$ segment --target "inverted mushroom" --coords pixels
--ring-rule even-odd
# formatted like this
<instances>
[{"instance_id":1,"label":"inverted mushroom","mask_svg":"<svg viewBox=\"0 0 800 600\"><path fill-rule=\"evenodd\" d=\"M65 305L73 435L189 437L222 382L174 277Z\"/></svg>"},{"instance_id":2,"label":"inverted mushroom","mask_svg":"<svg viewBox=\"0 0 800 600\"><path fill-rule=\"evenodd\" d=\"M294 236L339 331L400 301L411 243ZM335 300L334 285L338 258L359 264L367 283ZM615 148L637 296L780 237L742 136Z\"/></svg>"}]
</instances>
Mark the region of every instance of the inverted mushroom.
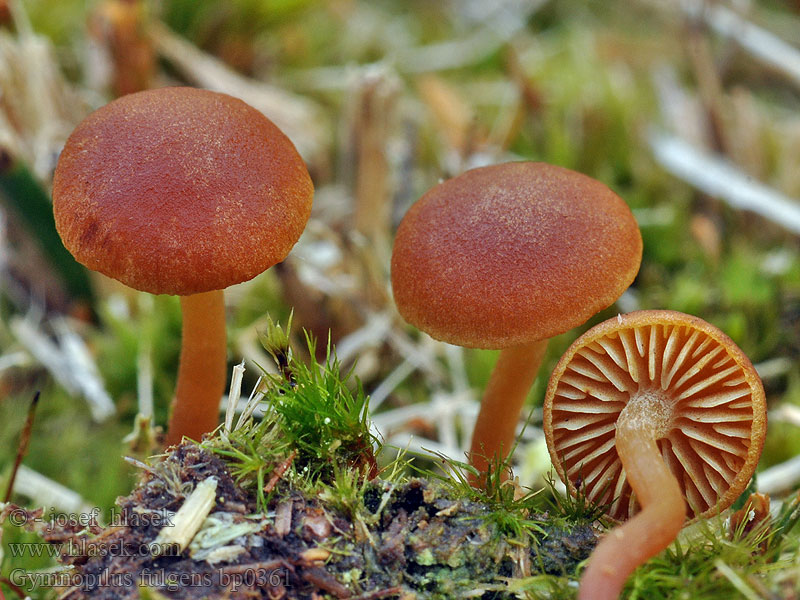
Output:
<instances>
[{"instance_id":1,"label":"inverted mushroom","mask_svg":"<svg viewBox=\"0 0 800 600\"><path fill-rule=\"evenodd\" d=\"M260 112L232 96L198 89L177 87L146 91L121 97L88 116L69 137L55 170L53 196L56 225L65 245L82 264L141 291L181 296L184 323L180 366L167 443L177 443L183 435L197 439L216 427L226 376L226 360L223 288L252 278L285 258L299 237L310 214L313 186L304 163L289 139Z\"/></svg>"},{"instance_id":2,"label":"inverted mushroom","mask_svg":"<svg viewBox=\"0 0 800 600\"><path fill-rule=\"evenodd\" d=\"M486 390L472 439L470 460L481 474L511 451L521 408L538 370L549 338L571 329L614 302L631 283L639 267L643 243L636 223L626 204L602 183L576 172L544 163L516 162L470 170L429 190L411 207L398 228L391 261L391 278L395 302L404 319L437 339L466 347L502 350Z\"/></svg>"},{"instance_id":3,"label":"inverted mushroom","mask_svg":"<svg viewBox=\"0 0 800 600\"><path fill-rule=\"evenodd\" d=\"M766 433L766 401L761 381L748 358L723 332L698 318L671 311L638 311L603 322L579 338L564 354L551 376L544 403L544 430L553 464L572 494L580 490L591 501L611 505L607 514L617 520L630 520L606 534L593 553L581 580L579 598L583 600L617 599L628 576L637 566L670 545L688 517L705 517L726 509L745 489L757 465Z\"/></svg>"}]
</instances>

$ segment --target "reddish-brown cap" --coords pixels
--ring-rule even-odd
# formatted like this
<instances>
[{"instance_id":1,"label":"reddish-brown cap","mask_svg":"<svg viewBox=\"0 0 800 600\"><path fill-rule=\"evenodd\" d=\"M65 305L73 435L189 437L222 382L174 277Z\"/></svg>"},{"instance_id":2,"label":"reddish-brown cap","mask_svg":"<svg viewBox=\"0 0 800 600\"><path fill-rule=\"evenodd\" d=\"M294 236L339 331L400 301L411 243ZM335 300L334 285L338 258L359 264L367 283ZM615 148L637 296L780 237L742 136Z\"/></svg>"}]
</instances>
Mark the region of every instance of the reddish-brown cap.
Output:
<instances>
[{"instance_id":1,"label":"reddish-brown cap","mask_svg":"<svg viewBox=\"0 0 800 600\"><path fill-rule=\"evenodd\" d=\"M55 171L53 194L56 225L65 245L81 263L137 289L157 294L186 295L223 288L249 279L284 259L303 231L311 209L313 186L304 163L289 139L266 116L234 97L205 90L179 87L145 91L121 97L88 116L69 137Z\"/></svg>"},{"instance_id":2,"label":"reddish-brown cap","mask_svg":"<svg viewBox=\"0 0 800 600\"><path fill-rule=\"evenodd\" d=\"M600 182L579 173L544 163L518 162L473 169L434 187L412 206L400 224L393 249L391 272L393 291L398 310L407 321L438 339L466 347L499 348L545 339L571 329L614 302L632 282L641 262L642 242L638 227L626 203Z\"/></svg>"}]
</instances>

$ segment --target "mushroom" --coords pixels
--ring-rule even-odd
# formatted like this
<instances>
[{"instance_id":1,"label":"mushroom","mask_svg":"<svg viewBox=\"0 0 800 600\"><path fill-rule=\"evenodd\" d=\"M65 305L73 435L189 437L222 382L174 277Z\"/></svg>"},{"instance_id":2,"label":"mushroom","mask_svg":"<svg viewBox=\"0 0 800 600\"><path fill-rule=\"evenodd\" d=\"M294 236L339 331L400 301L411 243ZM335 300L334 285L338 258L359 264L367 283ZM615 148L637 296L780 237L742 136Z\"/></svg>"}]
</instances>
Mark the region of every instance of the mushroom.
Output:
<instances>
[{"instance_id":1,"label":"mushroom","mask_svg":"<svg viewBox=\"0 0 800 600\"><path fill-rule=\"evenodd\" d=\"M481 485L488 470L506 458L511 450L521 409L541 362L549 338L571 329L614 302L631 283L640 265L642 242L638 227L627 205L602 183L576 172L544 163L518 162L473 169L433 187L412 206L398 227L391 262L391 280L397 308L405 320L437 339L466 347L502 350L484 395L472 438L470 460L480 474L472 483Z\"/></svg>"},{"instance_id":2,"label":"mushroom","mask_svg":"<svg viewBox=\"0 0 800 600\"><path fill-rule=\"evenodd\" d=\"M593 552L581 580L579 599L599 600L617 598L628 576L638 566L673 542L688 515L696 519L723 511L744 491L756 467L764 441L767 422L765 396L761 382L749 359L722 331L698 318L673 311L635 311L599 324L577 339L562 357L551 377L544 402L544 432L556 471L574 495L579 491L594 503L607 504L609 517L627 522L608 533Z\"/></svg>"},{"instance_id":3,"label":"mushroom","mask_svg":"<svg viewBox=\"0 0 800 600\"><path fill-rule=\"evenodd\" d=\"M197 439L217 426L219 406L226 380L226 341L223 288L252 278L285 258L299 237L310 214L313 186L304 163L289 139L260 112L232 96L194 88L176 87L141 92L121 97L88 116L68 138L54 174L53 199L56 227L65 245L80 263L141 291L182 296L183 334L179 372L167 443L178 443L183 435Z\"/></svg>"}]
</instances>

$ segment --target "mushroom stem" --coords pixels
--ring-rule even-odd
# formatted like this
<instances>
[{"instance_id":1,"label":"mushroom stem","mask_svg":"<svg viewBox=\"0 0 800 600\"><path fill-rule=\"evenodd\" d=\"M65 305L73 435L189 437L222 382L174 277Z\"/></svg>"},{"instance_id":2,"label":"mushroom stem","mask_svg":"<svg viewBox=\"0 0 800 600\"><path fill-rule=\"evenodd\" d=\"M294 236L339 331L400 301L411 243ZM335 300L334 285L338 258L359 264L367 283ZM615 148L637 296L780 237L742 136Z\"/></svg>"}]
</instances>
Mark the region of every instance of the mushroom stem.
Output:
<instances>
[{"instance_id":1,"label":"mushroom stem","mask_svg":"<svg viewBox=\"0 0 800 600\"><path fill-rule=\"evenodd\" d=\"M498 460L504 460L512 448L521 409L541 364L547 345L547 339L507 348L501 351L485 391L476 423L473 432L470 453L470 462L481 474L470 478L470 483L477 488L483 486L488 468L496 466Z\"/></svg>"},{"instance_id":2,"label":"mushroom stem","mask_svg":"<svg viewBox=\"0 0 800 600\"><path fill-rule=\"evenodd\" d=\"M207 292L181 297L183 326L180 360L176 389L165 445L178 444L184 436L200 441L203 434L214 430L218 424L220 401L224 392L226 377L226 337L223 290Z\"/></svg>"},{"instance_id":3,"label":"mushroom stem","mask_svg":"<svg viewBox=\"0 0 800 600\"><path fill-rule=\"evenodd\" d=\"M642 508L640 512L625 523L609 532L593 551L580 583L578 600L614 600L618 598L628 576L640 565L666 548L677 536L686 518L686 505L679 484L662 459L656 440L662 436L670 418L665 410L640 410L642 404L654 404L652 395L634 395L620 415L616 425L616 448L628 480Z\"/></svg>"}]
</instances>

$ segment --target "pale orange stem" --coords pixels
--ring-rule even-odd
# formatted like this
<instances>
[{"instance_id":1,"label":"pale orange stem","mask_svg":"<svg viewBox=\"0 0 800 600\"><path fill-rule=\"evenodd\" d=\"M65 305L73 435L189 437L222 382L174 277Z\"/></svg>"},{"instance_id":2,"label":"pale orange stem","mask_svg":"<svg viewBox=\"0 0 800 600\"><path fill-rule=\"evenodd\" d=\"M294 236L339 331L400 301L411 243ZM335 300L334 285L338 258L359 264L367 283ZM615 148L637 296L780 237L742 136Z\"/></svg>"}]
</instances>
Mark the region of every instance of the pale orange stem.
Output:
<instances>
[{"instance_id":1,"label":"pale orange stem","mask_svg":"<svg viewBox=\"0 0 800 600\"><path fill-rule=\"evenodd\" d=\"M470 462L483 475L469 478L472 485L478 487L483 486L488 467L497 463L497 459L505 459L512 449L521 410L541 364L547 345L547 340L541 340L532 343L508 348L501 351L483 396L479 414L473 432L470 453Z\"/></svg>"},{"instance_id":2,"label":"pale orange stem","mask_svg":"<svg viewBox=\"0 0 800 600\"><path fill-rule=\"evenodd\" d=\"M617 600L628 577L637 567L669 546L677 536L686 519L686 504L677 480L664 463L656 442L657 435L647 415L626 414L624 409L617 422L616 447L628 480L635 493L642 510L624 524L611 530L600 542L591 555L586 569L581 579L578 600Z\"/></svg>"},{"instance_id":3,"label":"pale orange stem","mask_svg":"<svg viewBox=\"0 0 800 600\"><path fill-rule=\"evenodd\" d=\"M184 436L199 441L203 435L215 429L219 421L219 405L224 392L226 380L226 335L223 291L219 290L181 297L183 320L182 342L176 391L166 439L166 445L178 444Z\"/></svg>"}]
</instances>

